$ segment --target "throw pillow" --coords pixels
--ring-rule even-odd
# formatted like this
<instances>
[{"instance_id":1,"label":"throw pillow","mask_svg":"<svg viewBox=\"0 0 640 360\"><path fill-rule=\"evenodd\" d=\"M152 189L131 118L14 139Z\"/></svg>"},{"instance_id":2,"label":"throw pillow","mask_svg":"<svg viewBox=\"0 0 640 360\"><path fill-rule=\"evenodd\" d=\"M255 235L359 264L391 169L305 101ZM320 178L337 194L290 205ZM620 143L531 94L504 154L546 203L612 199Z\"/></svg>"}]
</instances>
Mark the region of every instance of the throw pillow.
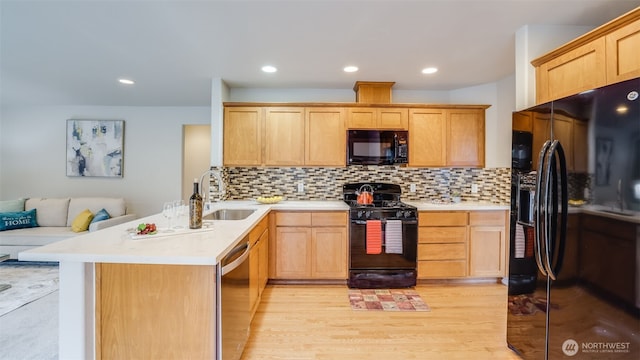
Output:
<instances>
[{"instance_id":1,"label":"throw pillow","mask_svg":"<svg viewBox=\"0 0 640 360\"><path fill-rule=\"evenodd\" d=\"M75 217L72 223L71 229L75 232L80 232L88 230L88 228L94 216L89 209L86 209Z\"/></svg>"},{"instance_id":2,"label":"throw pillow","mask_svg":"<svg viewBox=\"0 0 640 360\"><path fill-rule=\"evenodd\" d=\"M0 201L0 213L11 212L21 212L25 210L25 199L21 198L20 199L10 200Z\"/></svg>"},{"instance_id":3,"label":"throw pillow","mask_svg":"<svg viewBox=\"0 0 640 360\"><path fill-rule=\"evenodd\" d=\"M110 218L111 218L110 214L103 208L95 214L91 223L93 223L109 219Z\"/></svg>"},{"instance_id":4,"label":"throw pillow","mask_svg":"<svg viewBox=\"0 0 640 360\"><path fill-rule=\"evenodd\" d=\"M10 230L24 228L37 227L38 225L36 215L36 208L28 211L10 212L0 213L0 231Z\"/></svg>"}]
</instances>

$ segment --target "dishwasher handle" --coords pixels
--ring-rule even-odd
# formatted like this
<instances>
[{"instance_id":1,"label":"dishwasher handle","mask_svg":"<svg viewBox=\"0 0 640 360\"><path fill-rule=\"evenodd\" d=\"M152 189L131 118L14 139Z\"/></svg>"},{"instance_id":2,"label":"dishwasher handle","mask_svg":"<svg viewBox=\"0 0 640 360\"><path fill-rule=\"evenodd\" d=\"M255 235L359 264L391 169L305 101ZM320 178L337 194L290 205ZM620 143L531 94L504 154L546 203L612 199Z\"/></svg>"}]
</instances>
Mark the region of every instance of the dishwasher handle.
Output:
<instances>
[{"instance_id":1,"label":"dishwasher handle","mask_svg":"<svg viewBox=\"0 0 640 360\"><path fill-rule=\"evenodd\" d=\"M242 264L248 257L250 252L249 250L249 246L247 242L239 245L232 250L221 262L222 265L221 270L221 276L225 275L232 271ZM244 252L242 254L228 264L225 264L226 260L232 258L240 252Z\"/></svg>"}]
</instances>

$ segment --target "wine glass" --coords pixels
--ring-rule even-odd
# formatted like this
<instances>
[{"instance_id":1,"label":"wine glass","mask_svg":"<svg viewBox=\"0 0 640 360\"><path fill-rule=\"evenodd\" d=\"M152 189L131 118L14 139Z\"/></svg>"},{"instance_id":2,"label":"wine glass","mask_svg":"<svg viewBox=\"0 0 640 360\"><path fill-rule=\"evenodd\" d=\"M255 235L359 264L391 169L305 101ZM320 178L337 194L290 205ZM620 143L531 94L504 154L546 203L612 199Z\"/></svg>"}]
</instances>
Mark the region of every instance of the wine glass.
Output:
<instances>
[{"instance_id":1,"label":"wine glass","mask_svg":"<svg viewBox=\"0 0 640 360\"><path fill-rule=\"evenodd\" d=\"M163 206L163 210L162 213L165 218L167 218L168 222L167 231L172 231L171 220L174 217L175 213L175 206L173 201L171 202L165 202Z\"/></svg>"},{"instance_id":2,"label":"wine glass","mask_svg":"<svg viewBox=\"0 0 640 360\"><path fill-rule=\"evenodd\" d=\"M186 208L183 200L177 200L174 202L175 214L177 220L177 224L172 228L177 229L181 229L185 228L184 223L183 225L185 214L186 216Z\"/></svg>"}]
</instances>

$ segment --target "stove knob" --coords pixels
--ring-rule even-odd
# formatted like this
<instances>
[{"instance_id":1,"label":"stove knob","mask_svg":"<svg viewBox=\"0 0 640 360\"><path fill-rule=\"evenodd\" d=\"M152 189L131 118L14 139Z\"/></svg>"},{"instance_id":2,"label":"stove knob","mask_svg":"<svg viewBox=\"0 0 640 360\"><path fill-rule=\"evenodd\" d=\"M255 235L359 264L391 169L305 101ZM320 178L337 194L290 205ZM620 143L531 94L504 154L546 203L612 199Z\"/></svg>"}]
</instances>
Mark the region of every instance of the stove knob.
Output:
<instances>
[{"instance_id":1,"label":"stove knob","mask_svg":"<svg viewBox=\"0 0 640 360\"><path fill-rule=\"evenodd\" d=\"M405 211L404 213L404 217L407 218L409 218L411 216L411 212L409 211Z\"/></svg>"},{"instance_id":2,"label":"stove knob","mask_svg":"<svg viewBox=\"0 0 640 360\"><path fill-rule=\"evenodd\" d=\"M403 212L400 210L399 209L396 213L396 218L402 218L402 216Z\"/></svg>"},{"instance_id":3,"label":"stove knob","mask_svg":"<svg viewBox=\"0 0 640 360\"><path fill-rule=\"evenodd\" d=\"M364 212L365 211L358 211L357 216L358 218L362 218L362 216Z\"/></svg>"},{"instance_id":4,"label":"stove knob","mask_svg":"<svg viewBox=\"0 0 640 360\"><path fill-rule=\"evenodd\" d=\"M366 218L369 218L371 215L371 211L366 211L365 216L366 214Z\"/></svg>"}]
</instances>

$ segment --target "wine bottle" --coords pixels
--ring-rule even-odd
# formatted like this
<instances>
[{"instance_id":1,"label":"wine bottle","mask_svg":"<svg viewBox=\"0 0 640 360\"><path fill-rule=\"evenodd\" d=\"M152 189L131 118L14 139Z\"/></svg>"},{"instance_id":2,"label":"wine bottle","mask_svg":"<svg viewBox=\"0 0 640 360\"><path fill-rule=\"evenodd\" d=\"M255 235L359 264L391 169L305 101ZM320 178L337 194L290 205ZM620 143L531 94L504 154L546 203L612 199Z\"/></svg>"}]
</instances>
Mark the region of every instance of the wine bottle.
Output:
<instances>
[{"instance_id":1,"label":"wine bottle","mask_svg":"<svg viewBox=\"0 0 640 360\"><path fill-rule=\"evenodd\" d=\"M198 182L197 179L194 179L193 192L189 200L189 229L200 229L202 226L203 199L199 192Z\"/></svg>"}]
</instances>

